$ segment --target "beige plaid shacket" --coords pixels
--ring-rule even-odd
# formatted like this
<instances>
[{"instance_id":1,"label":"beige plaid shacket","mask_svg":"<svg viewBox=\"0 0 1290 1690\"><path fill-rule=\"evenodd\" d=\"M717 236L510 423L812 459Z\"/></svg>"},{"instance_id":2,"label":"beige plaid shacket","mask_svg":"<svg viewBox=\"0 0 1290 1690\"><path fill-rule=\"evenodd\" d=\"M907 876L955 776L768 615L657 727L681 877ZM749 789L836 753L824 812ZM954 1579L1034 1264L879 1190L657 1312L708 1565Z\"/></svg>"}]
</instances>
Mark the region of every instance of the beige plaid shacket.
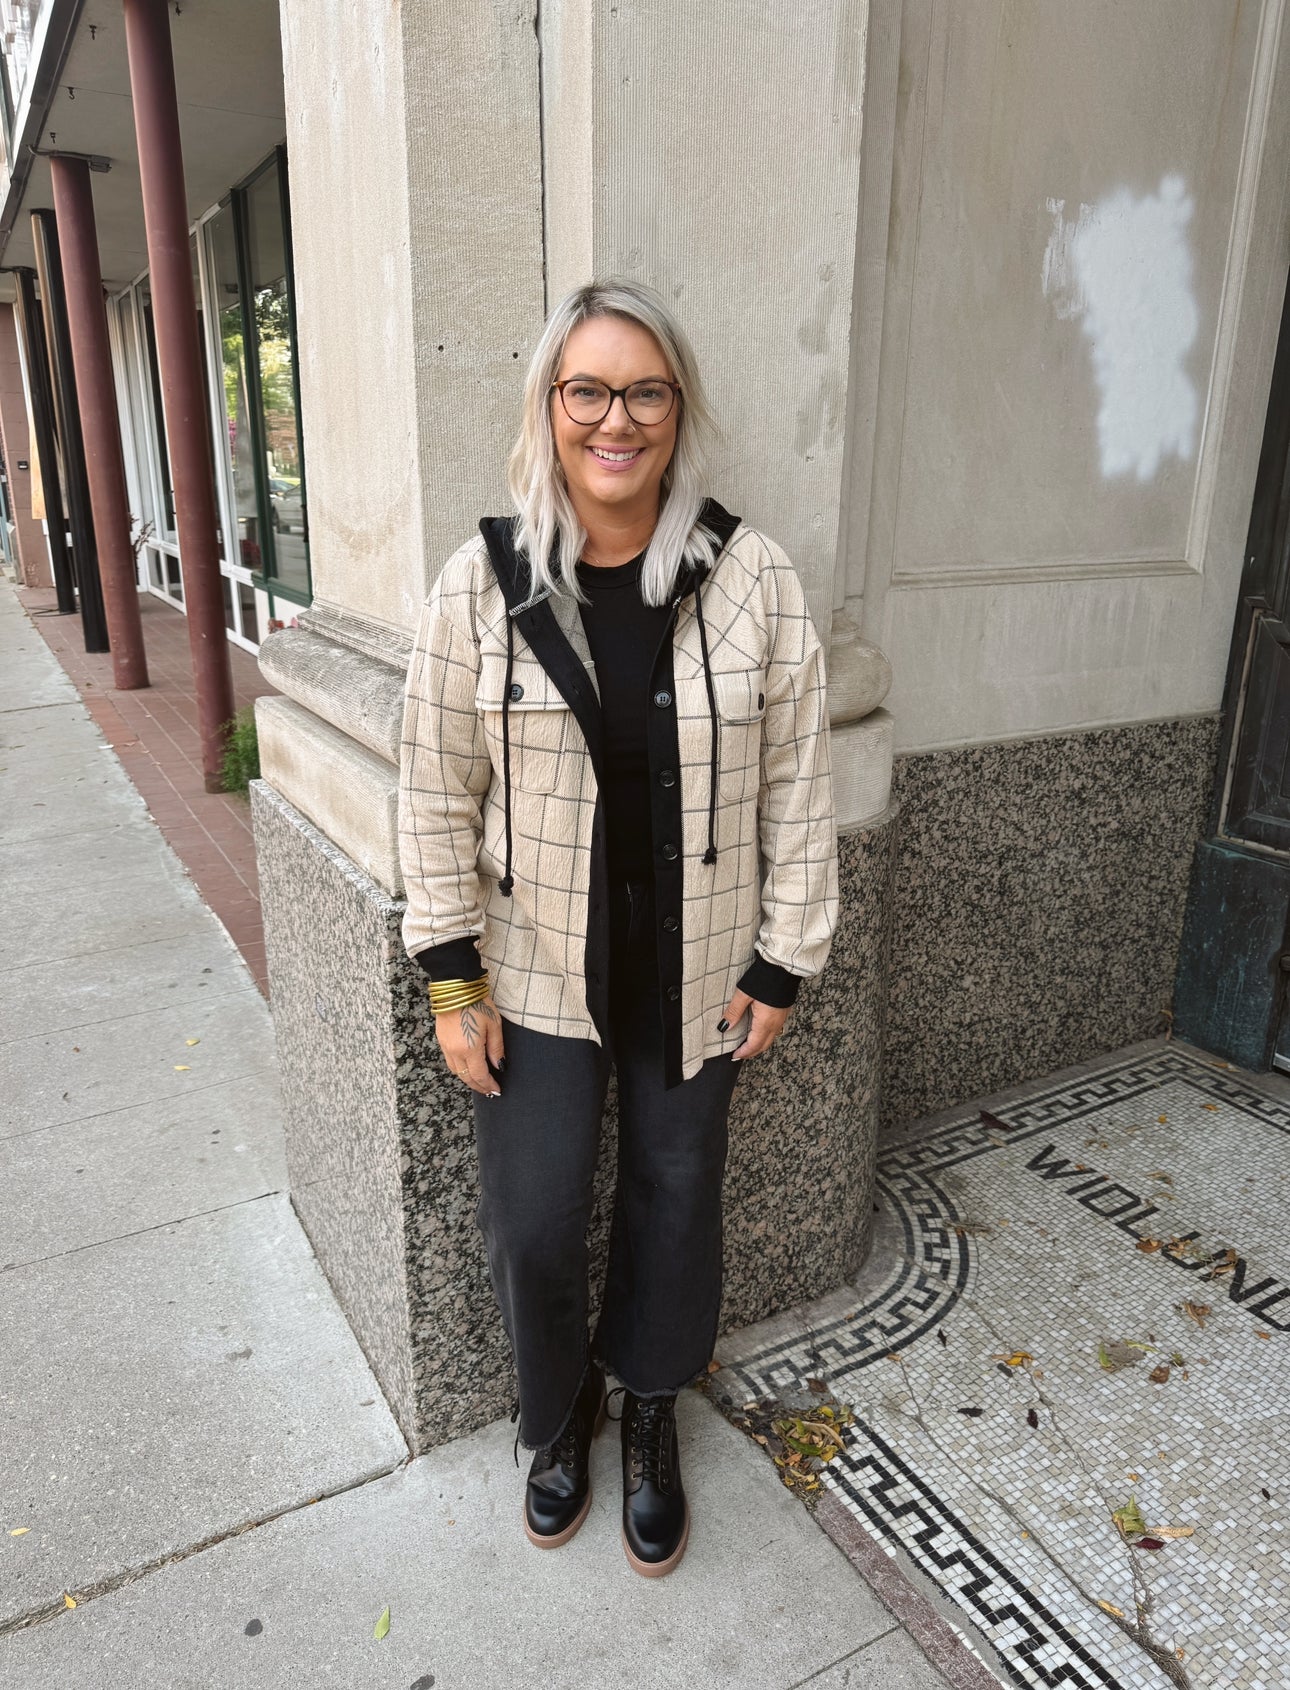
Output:
<instances>
[{"instance_id":1,"label":"beige plaid shacket","mask_svg":"<svg viewBox=\"0 0 1290 1690\"><path fill-rule=\"evenodd\" d=\"M538 1032L600 1040L586 973L598 785L587 740L564 694L513 620L509 729L513 891L504 893L503 694L507 676L507 606L482 533L450 557L422 609L406 679L397 825L407 904L401 931L408 953L474 937L501 1015ZM693 591L681 601L671 642L679 779L679 1077L691 1078L705 1059L738 1047L747 1026L716 1030L741 976L758 955L796 977L812 977L826 965L837 914L837 854L823 655L799 579L780 546L736 518L726 518L733 530L700 590L717 718L716 863L706 862L713 727ZM558 594L548 601L556 623L591 699L599 696L577 602Z\"/></svg>"}]
</instances>

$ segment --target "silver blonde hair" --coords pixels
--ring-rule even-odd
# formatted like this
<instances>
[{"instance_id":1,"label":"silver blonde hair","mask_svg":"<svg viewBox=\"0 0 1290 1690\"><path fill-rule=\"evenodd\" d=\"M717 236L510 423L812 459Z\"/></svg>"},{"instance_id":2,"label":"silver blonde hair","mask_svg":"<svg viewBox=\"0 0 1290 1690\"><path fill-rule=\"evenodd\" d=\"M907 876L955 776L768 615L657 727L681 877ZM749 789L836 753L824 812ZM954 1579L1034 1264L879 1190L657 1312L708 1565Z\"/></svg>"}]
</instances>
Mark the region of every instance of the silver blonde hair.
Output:
<instances>
[{"instance_id":1,"label":"silver blonde hair","mask_svg":"<svg viewBox=\"0 0 1290 1690\"><path fill-rule=\"evenodd\" d=\"M531 360L525 383L521 431L509 460L509 486L519 516L514 543L529 558L533 590L548 589L585 601L575 570L587 537L572 505L556 449L550 410L551 384L557 377L568 336L577 325L592 318L612 316L641 324L658 342L681 389L675 448L662 480L659 517L643 561L641 595L652 606L667 603L685 563L711 565L715 559L714 536L697 521L706 491L707 450L717 431L688 337L661 297L645 285L623 278L606 278L574 288L551 310Z\"/></svg>"}]
</instances>

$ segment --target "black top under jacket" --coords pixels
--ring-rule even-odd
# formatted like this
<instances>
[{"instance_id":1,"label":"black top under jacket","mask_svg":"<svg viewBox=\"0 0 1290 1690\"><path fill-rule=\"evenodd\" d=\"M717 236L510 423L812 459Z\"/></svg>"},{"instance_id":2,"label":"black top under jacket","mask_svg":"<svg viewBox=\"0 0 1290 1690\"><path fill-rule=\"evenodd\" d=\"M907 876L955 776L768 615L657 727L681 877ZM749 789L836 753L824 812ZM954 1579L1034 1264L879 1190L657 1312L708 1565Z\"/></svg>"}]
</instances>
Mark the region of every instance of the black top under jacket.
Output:
<instances>
[{"instance_id":1,"label":"black top under jacket","mask_svg":"<svg viewBox=\"0 0 1290 1690\"><path fill-rule=\"evenodd\" d=\"M610 881L650 881L654 874L647 731L651 674L654 658L670 620L670 606L652 607L643 601L639 585L644 553L620 566L602 567L580 563L577 578L589 601L581 606L581 618L595 667L604 731L606 847Z\"/></svg>"}]
</instances>

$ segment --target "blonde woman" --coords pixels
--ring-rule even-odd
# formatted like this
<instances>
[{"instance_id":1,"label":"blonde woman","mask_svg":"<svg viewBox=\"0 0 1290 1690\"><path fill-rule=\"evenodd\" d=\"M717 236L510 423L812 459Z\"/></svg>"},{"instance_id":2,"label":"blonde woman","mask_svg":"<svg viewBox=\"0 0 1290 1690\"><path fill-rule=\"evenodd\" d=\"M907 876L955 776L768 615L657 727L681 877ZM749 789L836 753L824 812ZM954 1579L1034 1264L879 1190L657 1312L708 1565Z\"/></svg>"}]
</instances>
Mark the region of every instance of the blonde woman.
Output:
<instances>
[{"instance_id":1,"label":"blonde woman","mask_svg":"<svg viewBox=\"0 0 1290 1690\"><path fill-rule=\"evenodd\" d=\"M692 349L663 300L643 285L614 279L575 289L551 313L527 371L522 429L509 466L516 516L490 519L447 562L421 614L406 686L398 830L407 896L403 941L427 974L438 1042L449 1069L472 1091L482 1199L477 1214L518 1377L519 1439L534 1453L522 1508L528 1538L546 1548L568 1542L590 1509L589 1445L606 1412L605 1369L622 1381L623 1547L635 1571L659 1577L680 1562L690 1529L675 1422L676 1392L706 1368L717 1334L722 1274L721 1195L729 1105L741 1063L766 1051L781 1033L801 981L824 968L836 915L836 843L822 654L796 574L780 547L707 496L703 451L713 425ZM586 1239L604 1100L612 1066L619 1093L618 1179L604 1298L595 1332L589 1333Z\"/></svg>"}]
</instances>

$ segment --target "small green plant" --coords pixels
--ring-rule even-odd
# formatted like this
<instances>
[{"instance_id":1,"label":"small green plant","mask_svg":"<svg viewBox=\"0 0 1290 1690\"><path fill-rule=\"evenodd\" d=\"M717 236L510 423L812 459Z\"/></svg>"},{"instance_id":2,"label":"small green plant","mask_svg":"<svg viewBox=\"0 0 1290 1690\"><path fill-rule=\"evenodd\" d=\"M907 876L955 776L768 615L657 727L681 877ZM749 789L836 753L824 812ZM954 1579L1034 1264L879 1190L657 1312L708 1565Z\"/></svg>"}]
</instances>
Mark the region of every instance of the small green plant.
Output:
<instances>
[{"instance_id":1,"label":"small green plant","mask_svg":"<svg viewBox=\"0 0 1290 1690\"><path fill-rule=\"evenodd\" d=\"M229 729L221 770L223 791L246 794L250 780L259 778L260 772L257 733L253 706L247 706L236 713L228 725Z\"/></svg>"}]
</instances>

